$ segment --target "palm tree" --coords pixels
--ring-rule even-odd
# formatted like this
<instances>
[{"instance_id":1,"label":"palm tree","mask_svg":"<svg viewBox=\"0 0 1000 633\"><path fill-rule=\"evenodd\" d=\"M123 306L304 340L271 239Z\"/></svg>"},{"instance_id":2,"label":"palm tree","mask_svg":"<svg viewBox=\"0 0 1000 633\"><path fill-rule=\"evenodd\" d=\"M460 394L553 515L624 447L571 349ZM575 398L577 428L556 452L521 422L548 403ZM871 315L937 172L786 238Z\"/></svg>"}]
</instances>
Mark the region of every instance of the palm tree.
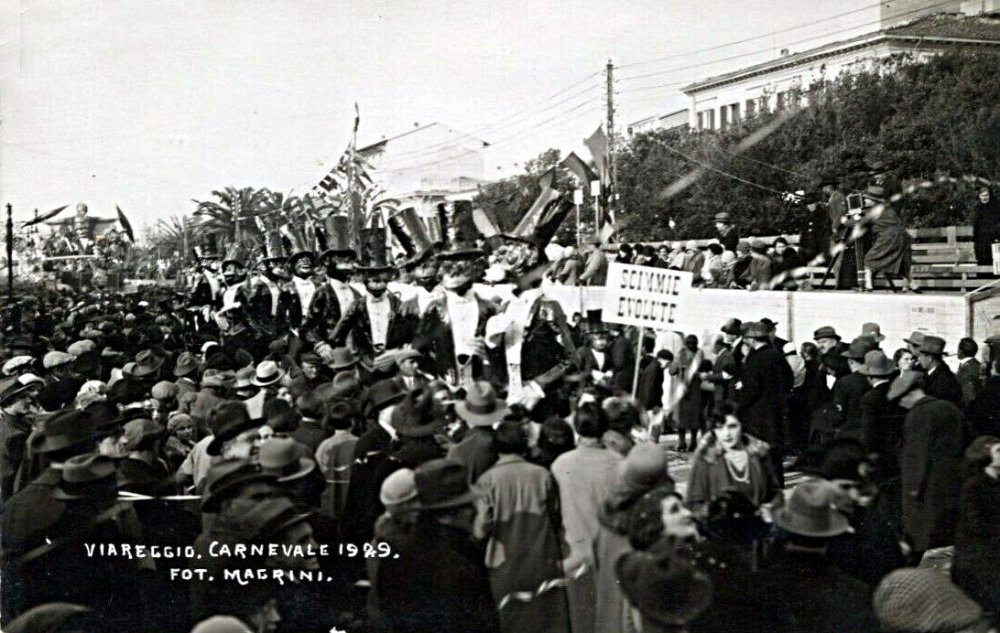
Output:
<instances>
[{"instance_id":1,"label":"palm tree","mask_svg":"<svg viewBox=\"0 0 1000 633\"><path fill-rule=\"evenodd\" d=\"M150 238L151 246L163 253L179 253L182 258L186 258L190 248L194 246L193 236L197 234L200 224L197 219L187 216L179 216L175 215L166 220L161 219L156 224Z\"/></svg>"},{"instance_id":2,"label":"palm tree","mask_svg":"<svg viewBox=\"0 0 1000 633\"><path fill-rule=\"evenodd\" d=\"M212 195L218 200L204 201L193 200L197 205L194 215L202 218L201 233L215 236L222 246L237 242L248 248L254 248L262 242L259 230L252 220L255 216L270 210L272 195L268 190L249 187L241 188L228 187L221 191L213 191Z\"/></svg>"}]
</instances>

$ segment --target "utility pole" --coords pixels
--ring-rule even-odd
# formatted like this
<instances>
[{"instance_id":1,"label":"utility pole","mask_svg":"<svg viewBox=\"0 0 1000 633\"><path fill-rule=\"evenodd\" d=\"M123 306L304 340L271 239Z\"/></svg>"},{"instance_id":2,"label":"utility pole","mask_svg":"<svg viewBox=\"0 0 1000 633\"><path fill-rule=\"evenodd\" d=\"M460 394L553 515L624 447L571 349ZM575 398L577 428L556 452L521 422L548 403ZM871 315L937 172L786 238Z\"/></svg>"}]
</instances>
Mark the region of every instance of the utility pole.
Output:
<instances>
[{"instance_id":1,"label":"utility pole","mask_svg":"<svg viewBox=\"0 0 1000 633\"><path fill-rule=\"evenodd\" d=\"M6 249L7 261L8 283L8 301L12 303L14 295L13 286L13 243L14 239L12 213L12 206L9 202L6 206L7 215L6 228Z\"/></svg>"},{"instance_id":2,"label":"utility pole","mask_svg":"<svg viewBox=\"0 0 1000 633\"><path fill-rule=\"evenodd\" d=\"M617 174L615 157L616 141L616 136L614 124L614 86L613 73L614 67L610 57L606 66L606 74L607 130L609 153L608 157L609 187L607 202L608 206L609 219L614 222L617 197Z\"/></svg>"}]
</instances>

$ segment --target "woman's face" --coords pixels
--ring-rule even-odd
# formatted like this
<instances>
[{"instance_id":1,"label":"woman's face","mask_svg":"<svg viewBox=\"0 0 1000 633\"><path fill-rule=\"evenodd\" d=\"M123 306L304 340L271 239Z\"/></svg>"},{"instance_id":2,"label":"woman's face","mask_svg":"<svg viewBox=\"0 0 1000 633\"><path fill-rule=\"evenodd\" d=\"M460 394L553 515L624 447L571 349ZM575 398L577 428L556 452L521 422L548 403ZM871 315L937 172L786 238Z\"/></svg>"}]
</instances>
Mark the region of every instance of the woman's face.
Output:
<instances>
[{"instance_id":1,"label":"woman's face","mask_svg":"<svg viewBox=\"0 0 1000 633\"><path fill-rule=\"evenodd\" d=\"M194 429L193 424L185 424L178 426L175 430L175 434L177 438L185 442L189 442L193 439L194 435Z\"/></svg>"},{"instance_id":2,"label":"woman's face","mask_svg":"<svg viewBox=\"0 0 1000 633\"><path fill-rule=\"evenodd\" d=\"M980 202L984 203L988 203L990 200L990 193L988 189L982 189L979 194L979 198Z\"/></svg>"},{"instance_id":3,"label":"woman's face","mask_svg":"<svg viewBox=\"0 0 1000 633\"><path fill-rule=\"evenodd\" d=\"M915 358L913 354L908 351L901 354L899 359L898 366L901 371L908 371L913 369L915 364Z\"/></svg>"},{"instance_id":4,"label":"woman's face","mask_svg":"<svg viewBox=\"0 0 1000 633\"><path fill-rule=\"evenodd\" d=\"M683 503L679 497L671 495L662 500L662 517L665 536L684 539L697 535L697 525L691 512Z\"/></svg>"},{"instance_id":5,"label":"woman's face","mask_svg":"<svg viewBox=\"0 0 1000 633\"><path fill-rule=\"evenodd\" d=\"M723 423L717 426L713 430L716 438L725 449L733 449L737 447L741 439L741 422L733 415L728 415Z\"/></svg>"}]
</instances>

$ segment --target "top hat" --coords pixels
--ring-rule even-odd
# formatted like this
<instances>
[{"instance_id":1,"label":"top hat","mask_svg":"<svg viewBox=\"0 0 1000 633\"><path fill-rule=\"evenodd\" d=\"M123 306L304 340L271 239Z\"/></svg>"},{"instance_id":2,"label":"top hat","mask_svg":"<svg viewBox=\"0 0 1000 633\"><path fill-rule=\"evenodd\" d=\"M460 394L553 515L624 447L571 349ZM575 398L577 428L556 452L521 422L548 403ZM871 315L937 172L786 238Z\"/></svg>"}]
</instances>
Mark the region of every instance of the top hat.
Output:
<instances>
[{"instance_id":1,"label":"top hat","mask_svg":"<svg viewBox=\"0 0 1000 633\"><path fill-rule=\"evenodd\" d=\"M797 485L786 504L774 514L774 523L785 531L802 536L817 538L828 538L848 532L850 528L847 518L834 508L834 488L829 482L818 480L807 480Z\"/></svg>"},{"instance_id":2,"label":"top hat","mask_svg":"<svg viewBox=\"0 0 1000 633\"><path fill-rule=\"evenodd\" d=\"M642 615L644 619L662 626L675 627L684 625L692 621L707 608L711 601L713 588L709 577L683 558L665 546L659 546L649 551L634 551L621 556L616 563L616 575L626 598Z\"/></svg>"},{"instance_id":3,"label":"top hat","mask_svg":"<svg viewBox=\"0 0 1000 633\"><path fill-rule=\"evenodd\" d=\"M456 201L452 203L438 203L437 208L444 248L437 256L439 260L453 260L478 259L485 253L474 244L476 230L472 216L473 211L471 201Z\"/></svg>"},{"instance_id":4,"label":"top hat","mask_svg":"<svg viewBox=\"0 0 1000 633\"><path fill-rule=\"evenodd\" d=\"M160 369L164 362L164 359L152 351L147 349L139 352L135 358L135 366L132 371L132 375L136 377L142 377L153 374Z\"/></svg>"},{"instance_id":5,"label":"top hat","mask_svg":"<svg viewBox=\"0 0 1000 633\"><path fill-rule=\"evenodd\" d=\"M738 336L742 335L742 328L743 324L741 320L736 318L729 318L724 324L721 329L721 332L734 336Z\"/></svg>"},{"instance_id":6,"label":"top hat","mask_svg":"<svg viewBox=\"0 0 1000 633\"><path fill-rule=\"evenodd\" d=\"M233 242L228 245L226 249L226 253L222 263L223 269L228 265L235 264L241 267L245 267L248 255L247 250L238 242Z\"/></svg>"},{"instance_id":7,"label":"top hat","mask_svg":"<svg viewBox=\"0 0 1000 633\"><path fill-rule=\"evenodd\" d=\"M217 512L222 501L235 496L244 485L257 482L276 482L276 476L263 472L259 466L252 464L248 461L239 459L232 459L213 464L209 467L205 479L205 486L201 504L201 512L212 513Z\"/></svg>"},{"instance_id":8,"label":"top hat","mask_svg":"<svg viewBox=\"0 0 1000 633\"><path fill-rule=\"evenodd\" d=\"M430 510L450 508L472 504L477 497L468 484L468 471L462 462L454 459L443 458L431 460L422 464L415 469L414 476L417 491L418 505L421 510Z\"/></svg>"},{"instance_id":9,"label":"top hat","mask_svg":"<svg viewBox=\"0 0 1000 633\"><path fill-rule=\"evenodd\" d=\"M386 233L384 228L363 228L360 235L361 247L361 257L357 269L363 274L371 276L394 271L394 267L388 262L388 251L386 241Z\"/></svg>"},{"instance_id":10,"label":"top hat","mask_svg":"<svg viewBox=\"0 0 1000 633\"><path fill-rule=\"evenodd\" d=\"M42 454L60 450L79 444L92 441L94 432L94 421L88 412L72 409L60 411L42 422L38 434L33 437L31 447L33 452Z\"/></svg>"},{"instance_id":11,"label":"top hat","mask_svg":"<svg viewBox=\"0 0 1000 633\"><path fill-rule=\"evenodd\" d=\"M408 207L389 214L387 223L392 234L405 252L405 259L402 264L404 268L412 267L431 254L433 247L433 243L424 224L413 207Z\"/></svg>"},{"instance_id":12,"label":"top hat","mask_svg":"<svg viewBox=\"0 0 1000 633\"><path fill-rule=\"evenodd\" d=\"M65 461L61 473L61 481L51 492L52 498L63 501L73 500L100 496L105 497L114 497L117 493L116 466L114 460L107 456L90 453L72 457Z\"/></svg>"},{"instance_id":13,"label":"top hat","mask_svg":"<svg viewBox=\"0 0 1000 633\"><path fill-rule=\"evenodd\" d=\"M264 237L265 256L263 261L267 262L281 262L287 259L288 253L281 235L280 229L274 228L265 230Z\"/></svg>"},{"instance_id":14,"label":"top hat","mask_svg":"<svg viewBox=\"0 0 1000 633\"><path fill-rule=\"evenodd\" d=\"M851 341L848 349L841 355L846 358L860 362L864 361L868 352L876 349L877 344L873 339L867 336L860 336Z\"/></svg>"},{"instance_id":15,"label":"top hat","mask_svg":"<svg viewBox=\"0 0 1000 633\"><path fill-rule=\"evenodd\" d=\"M301 228L289 222L281 226L278 230L280 235L286 239L290 245L288 253L288 266L293 268L298 259L308 258L312 264L316 256L307 243L305 236Z\"/></svg>"},{"instance_id":16,"label":"top hat","mask_svg":"<svg viewBox=\"0 0 1000 633\"><path fill-rule=\"evenodd\" d=\"M840 341L842 338L832 326L824 326L814 331L814 340L819 340L827 338L833 339Z\"/></svg>"},{"instance_id":17,"label":"top hat","mask_svg":"<svg viewBox=\"0 0 1000 633\"><path fill-rule=\"evenodd\" d=\"M861 336L872 338L876 343L880 343L885 340L885 336L881 332L879 324L871 322L862 324L862 329Z\"/></svg>"},{"instance_id":18,"label":"top hat","mask_svg":"<svg viewBox=\"0 0 1000 633\"><path fill-rule=\"evenodd\" d=\"M947 356L950 354L944 351L946 344L944 339L940 337L932 335L926 335L923 339L919 346L919 352L931 355L940 356Z\"/></svg>"},{"instance_id":19,"label":"top hat","mask_svg":"<svg viewBox=\"0 0 1000 633\"><path fill-rule=\"evenodd\" d=\"M507 409L504 403L498 399L492 385L488 382L479 380L468 386L463 400L455 405L456 414L471 426L488 427L500 422L507 413Z\"/></svg>"},{"instance_id":20,"label":"top hat","mask_svg":"<svg viewBox=\"0 0 1000 633\"><path fill-rule=\"evenodd\" d=\"M715 214L714 218L714 222L727 223L731 223L732 219L731 214L727 212L720 212Z\"/></svg>"},{"instance_id":21,"label":"top hat","mask_svg":"<svg viewBox=\"0 0 1000 633\"><path fill-rule=\"evenodd\" d=\"M320 254L320 260L325 262L330 258L341 258L347 260L357 260L357 252L350 244L350 222L348 216L344 214L333 214L325 218L322 233L325 239L327 248Z\"/></svg>"},{"instance_id":22,"label":"top hat","mask_svg":"<svg viewBox=\"0 0 1000 633\"><path fill-rule=\"evenodd\" d=\"M877 349L867 351L864 357L864 366L858 371L863 375L871 377L886 377L894 374L897 370L894 362L886 356L884 352Z\"/></svg>"},{"instance_id":23,"label":"top hat","mask_svg":"<svg viewBox=\"0 0 1000 633\"><path fill-rule=\"evenodd\" d=\"M281 368L276 362L270 360L266 360L257 365L252 382L254 386L264 387L276 384L285 376L285 372Z\"/></svg>"},{"instance_id":24,"label":"top hat","mask_svg":"<svg viewBox=\"0 0 1000 633\"><path fill-rule=\"evenodd\" d=\"M308 456L309 451L307 447L291 438L272 437L262 442L259 448L258 459L263 472L274 475L278 482L287 482L297 480L313 472L317 466L316 462Z\"/></svg>"}]
</instances>

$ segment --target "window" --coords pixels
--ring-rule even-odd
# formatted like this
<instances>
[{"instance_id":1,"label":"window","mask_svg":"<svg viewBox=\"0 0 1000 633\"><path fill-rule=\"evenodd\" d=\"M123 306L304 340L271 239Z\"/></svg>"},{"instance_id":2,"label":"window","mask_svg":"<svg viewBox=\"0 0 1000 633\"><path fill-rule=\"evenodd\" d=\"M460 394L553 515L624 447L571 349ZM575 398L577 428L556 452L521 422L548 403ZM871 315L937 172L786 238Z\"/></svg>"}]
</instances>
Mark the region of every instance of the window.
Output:
<instances>
[{"instance_id":1,"label":"window","mask_svg":"<svg viewBox=\"0 0 1000 633\"><path fill-rule=\"evenodd\" d=\"M719 111L720 117L720 129L725 129L728 125L728 109L726 106L722 106Z\"/></svg>"},{"instance_id":2,"label":"window","mask_svg":"<svg viewBox=\"0 0 1000 633\"><path fill-rule=\"evenodd\" d=\"M749 119L754 117L756 113L757 101L756 99L747 99L745 103L745 118Z\"/></svg>"},{"instance_id":3,"label":"window","mask_svg":"<svg viewBox=\"0 0 1000 633\"><path fill-rule=\"evenodd\" d=\"M739 109L739 103L734 103L729 105L730 114L729 119L734 124L738 122L740 118Z\"/></svg>"},{"instance_id":4,"label":"window","mask_svg":"<svg viewBox=\"0 0 1000 633\"><path fill-rule=\"evenodd\" d=\"M787 91L783 92L778 92L776 96L776 109L779 111L784 110L788 105L788 92Z\"/></svg>"}]
</instances>

